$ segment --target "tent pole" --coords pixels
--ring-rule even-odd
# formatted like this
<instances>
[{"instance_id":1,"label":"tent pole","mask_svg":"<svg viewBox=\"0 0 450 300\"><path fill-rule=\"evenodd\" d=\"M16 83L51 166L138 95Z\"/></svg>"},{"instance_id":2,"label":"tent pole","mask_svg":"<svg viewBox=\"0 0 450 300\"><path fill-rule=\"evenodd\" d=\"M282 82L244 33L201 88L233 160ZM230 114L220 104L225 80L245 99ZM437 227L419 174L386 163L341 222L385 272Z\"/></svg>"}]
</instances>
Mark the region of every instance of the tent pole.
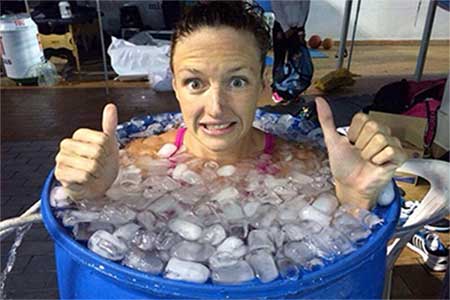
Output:
<instances>
[{"instance_id":1,"label":"tent pole","mask_svg":"<svg viewBox=\"0 0 450 300\"><path fill-rule=\"evenodd\" d=\"M435 15L437 5L437 1L431 0L429 4L425 25L422 37L419 53L417 60L415 72L415 80L419 82L422 78L424 66L428 48Z\"/></svg>"},{"instance_id":2,"label":"tent pole","mask_svg":"<svg viewBox=\"0 0 450 300\"><path fill-rule=\"evenodd\" d=\"M344 60L344 51L345 51L348 32L349 22L352 6L352 0L346 0L345 5L343 21L341 29L341 35L338 54L338 60L336 68L338 69L342 68Z\"/></svg>"},{"instance_id":3,"label":"tent pole","mask_svg":"<svg viewBox=\"0 0 450 300\"><path fill-rule=\"evenodd\" d=\"M105 45L104 38L102 20L100 5L100 1L96 0L97 11L99 26L100 35L102 50L103 67L104 75L105 91L107 96L109 95L108 78L107 66L106 59Z\"/></svg>"}]
</instances>

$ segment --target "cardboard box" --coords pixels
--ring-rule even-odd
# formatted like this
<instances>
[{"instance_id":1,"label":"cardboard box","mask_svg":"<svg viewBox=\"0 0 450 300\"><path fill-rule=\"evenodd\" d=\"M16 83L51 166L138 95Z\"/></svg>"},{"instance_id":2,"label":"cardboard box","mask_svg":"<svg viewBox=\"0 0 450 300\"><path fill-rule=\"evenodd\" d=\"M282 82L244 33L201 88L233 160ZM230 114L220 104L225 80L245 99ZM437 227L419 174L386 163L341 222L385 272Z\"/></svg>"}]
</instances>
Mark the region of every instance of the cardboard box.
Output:
<instances>
[{"instance_id":1,"label":"cardboard box","mask_svg":"<svg viewBox=\"0 0 450 300\"><path fill-rule=\"evenodd\" d=\"M402 145L408 156L408 158L420 158L423 156L424 150L423 144L425 131L427 124L427 120L423 118L414 117L394 114L372 111L368 114L372 119L382 124L391 128L392 135L400 139ZM415 175L397 172L394 177L396 180L416 185L418 179Z\"/></svg>"}]
</instances>

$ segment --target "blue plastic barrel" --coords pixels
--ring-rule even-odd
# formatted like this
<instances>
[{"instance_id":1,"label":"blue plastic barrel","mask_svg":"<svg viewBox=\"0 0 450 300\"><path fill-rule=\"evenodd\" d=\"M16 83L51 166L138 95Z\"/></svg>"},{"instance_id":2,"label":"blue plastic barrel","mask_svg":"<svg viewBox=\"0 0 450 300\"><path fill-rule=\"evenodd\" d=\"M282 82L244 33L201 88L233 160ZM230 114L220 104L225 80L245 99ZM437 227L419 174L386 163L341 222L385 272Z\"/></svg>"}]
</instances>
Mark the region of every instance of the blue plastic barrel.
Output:
<instances>
[{"instance_id":1,"label":"blue plastic barrel","mask_svg":"<svg viewBox=\"0 0 450 300\"><path fill-rule=\"evenodd\" d=\"M377 214L385 220L384 225L372 234L366 243L354 252L316 271L304 274L299 280L286 280L280 279L264 284L256 280L240 285L216 285L209 283L199 284L170 280L137 271L100 257L72 238L70 233L55 217L49 203L49 195L55 180L52 171L47 177L41 196L41 209L44 223L55 243L55 255L60 299L221 299L225 298L242 299L262 298L267 299L330 299L343 298L372 299L381 298L383 292L387 243L395 229L400 211L400 195L396 189L396 198L389 207L375 207ZM147 131L153 125L151 134L157 134L175 126L181 125L183 120L180 113L165 113L159 115L136 117L130 121L119 125L117 131L119 142L125 144L133 134ZM317 123L296 115L295 121L286 129L286 139L301 141L317 137ZM255 117L256 121L266 120L259 124L262 130L271 132L276 126L282 115L271 113L258 109Z\"/></svg>"},{"instance_id":2,"label":"blue plastic barrel","mask_svg":"<svg viewBox=\"0 0 450 300\"><path fill-rule=\"evenodd\" d=\"M390 206L384 208L376 207L377 214L383 217L385 221L384 225L374 233L362 247L332 264L326 266L316 271L304 274L300 280L288 280L278 279L272 282L263 284L256 280L240 285L215 285L210 283L200 284L170 280L148 274L125 267L96 255L84 246L73 239L69 231L63 227L55 217L49 203L49 195L55 180L52 171L47 178L41 196L42 201L41 208L44 223L55 243L55 255L60 298L65 299L194 299L240 298L251 299L259 298L272 299L293 299L306 298L310 299L339 298L375 299L382 297L386 259L386 248L388 240L392 236L398 219L400 208L400 196L396 190L396 198Z\"/></svg>"}]
</instances>

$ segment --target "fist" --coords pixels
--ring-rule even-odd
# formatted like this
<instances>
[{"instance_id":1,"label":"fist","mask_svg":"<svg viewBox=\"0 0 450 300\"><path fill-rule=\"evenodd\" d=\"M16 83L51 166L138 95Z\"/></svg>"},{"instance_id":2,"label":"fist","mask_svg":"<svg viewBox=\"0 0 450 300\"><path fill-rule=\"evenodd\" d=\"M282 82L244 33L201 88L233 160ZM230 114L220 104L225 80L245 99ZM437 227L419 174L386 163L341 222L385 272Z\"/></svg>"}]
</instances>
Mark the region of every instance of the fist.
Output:
<instances>
[{"instance_id":1,"label":"fist","mask_svg":"<svg viewBox=\"0 0 450 300\"><path fill-rule=\"evenodd\" d=\"M330 108L325 100L321 98L316 98L317 110L329 156L331 170L336 183L336 194L341 202L349 202L364 208L371 208L382 190L392 178L397 168L403 164L407 157L398 139L392 136L389 128L370 119L368 115L361 113L356 114L352 120L347 137L342 136L337 133L332 114Z\"/></svg>"},{"instance_id":2,"label":"fist","mask_svg":"<svg viewBox=\"0 0 450 300\"><path fill-rule=\"evenodd\" d=\"M64 139L60 144L60 149L56 157L55 178L60 181L70 198L76 200L86 198L94 198L103 196L106 191L114 181L118 174L119 164L118 146L115 133L118 121L117 107L113 104L109 104L104 107L102 122L102 131L98 131L82 128L75 131L71 138Z\"/></svg>"}]
</instances>

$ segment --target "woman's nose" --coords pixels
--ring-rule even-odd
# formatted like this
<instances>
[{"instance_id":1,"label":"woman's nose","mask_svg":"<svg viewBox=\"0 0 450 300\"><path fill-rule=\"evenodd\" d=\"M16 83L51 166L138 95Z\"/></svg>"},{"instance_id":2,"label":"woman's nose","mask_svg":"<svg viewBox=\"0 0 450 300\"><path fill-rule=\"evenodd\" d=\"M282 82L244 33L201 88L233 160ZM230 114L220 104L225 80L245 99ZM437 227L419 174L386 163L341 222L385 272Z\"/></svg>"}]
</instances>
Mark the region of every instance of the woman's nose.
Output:
<instances>
[{"instance_id":1,"label":"woman's nose","mask_svg":"<svg viewBox=\"0 0 450 300\"><path fill-rule=\"evenodd\" d=\"M210 98L206 107L206 112L212 117L219 117L223 112L226 94L224 93L222 88L218 87L213 89L212 88Z\"/></svg>"}]
</instances>

